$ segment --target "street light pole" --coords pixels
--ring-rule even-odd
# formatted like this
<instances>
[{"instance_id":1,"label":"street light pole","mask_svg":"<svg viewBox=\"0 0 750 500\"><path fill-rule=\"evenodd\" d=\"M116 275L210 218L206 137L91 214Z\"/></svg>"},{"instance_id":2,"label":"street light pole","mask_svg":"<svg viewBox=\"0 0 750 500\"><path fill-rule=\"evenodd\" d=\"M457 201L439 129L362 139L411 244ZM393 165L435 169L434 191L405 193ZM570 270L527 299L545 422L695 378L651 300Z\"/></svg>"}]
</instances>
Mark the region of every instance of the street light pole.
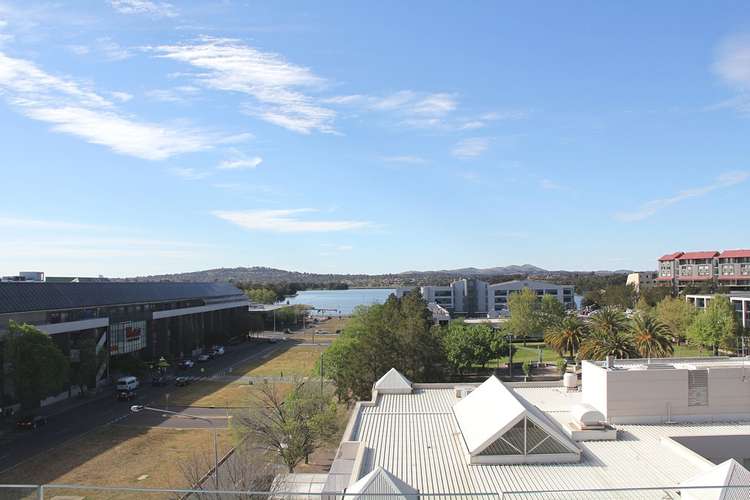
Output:
<instances>
[{"instance_id":1,"label":"street light pole","mask_svg":"<svg viewBox=\"0 0 750 500\"><path fill-rule=\"evenodd\" d=\"M218 454L217 433L217 429L213 421L207 418L199 416L161 409L140 405L133 405L130 409L134 414L144 410L160 413L164 413L186 418L208 422L210 424L213 431L214 451L214 482L215 490L219 491L218 466Z\"/></svg>"},{"instance_id":2,"label":"street light pole","mask_svg":"<svg viewBox=\"0 0 750 500\"><path fill-rule=\"evenodd\" d=\"M509 361L508 365L509 371L509 377L511 382L512 382L513 374L513 350L512 341L513 337L512 334L508 334L508 339Z\"/></svg>"}]
</instances>

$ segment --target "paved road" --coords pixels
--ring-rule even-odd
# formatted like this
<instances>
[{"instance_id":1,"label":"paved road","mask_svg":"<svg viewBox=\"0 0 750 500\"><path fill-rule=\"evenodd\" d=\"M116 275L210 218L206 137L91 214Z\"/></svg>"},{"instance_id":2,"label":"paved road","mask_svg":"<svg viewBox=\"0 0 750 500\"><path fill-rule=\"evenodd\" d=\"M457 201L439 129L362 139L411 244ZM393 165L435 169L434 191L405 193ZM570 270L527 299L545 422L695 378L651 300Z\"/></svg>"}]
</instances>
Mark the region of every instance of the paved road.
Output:
<instances>
[{"instance_id":1,"label":"paved road","mask_svg":"<svg viewBox=\"0 0 750 500\"><path fill-rule=\"evenodd\" d=\"M124 418L120 423L124 425L129 425L143 427L155 427L181 429L197 429L226 428L231 418L226 409L220 408L182 407L170 407L169 410L188 416L183 416L164 413L159 413L151 411L144 411L137 413L131 413ZM199 416L209 421L190 418L190 416Z\"/></svg>"},{"instance_id":2,"label":"paved road","mask_svg":"<svg viewBox=\"0 0 750 500\"><path fill-rule=\"evenodd\" d=\"M9 469L36 455L95 429L100 426L121 421L129 417L129 407L133 404L148 404L162 399L163 394L173 390L173 386L153 387L145 383L139 391L139 397L133 402L120 402L115 400L113 390L108 397L93 399L81 405L50 417L47 425L34 431L18 431L4 437L0 445L0 473ZM180 374L209 377L226 372L229 368L267 355L271 352L286 345L286 341L274 344L254 343L226 347L226 354L206 363L201 364ZM200 368L205 369L202 374Z\"/></svg>"}]
</instances>

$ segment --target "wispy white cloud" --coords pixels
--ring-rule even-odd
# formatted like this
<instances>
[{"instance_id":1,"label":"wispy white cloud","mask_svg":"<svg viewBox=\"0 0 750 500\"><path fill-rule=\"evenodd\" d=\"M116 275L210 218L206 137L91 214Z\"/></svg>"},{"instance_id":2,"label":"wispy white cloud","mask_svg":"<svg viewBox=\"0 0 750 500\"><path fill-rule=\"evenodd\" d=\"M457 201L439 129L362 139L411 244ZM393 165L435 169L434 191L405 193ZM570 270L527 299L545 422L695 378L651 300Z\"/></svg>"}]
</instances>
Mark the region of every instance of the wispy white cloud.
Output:
<instances>
[{"instance_id":1,"label":"wispy white cloud","mask_svg":"<svg viewBox=\"0 0 750 500\"><path fill-rule=\"evenodd\" d=\"M203 86L218 90L238 92L252 96L256 101L243 107L243 111L268 122L305 135L313 131L334 132L332 123L336 112L317 103L315 99L299 90L319 88L325 82L309 69L286 61L281 55L262 51L232 39L203 37L192 43L150 47L158 56L186 63L203 71L193 75Z\"/></svg>"},{"instance_id":2,"label":"wispy white cloud","mask_svg":"<svg viewBox=\"0 0 750 500\"><path fill-rule=\"evenodd\" d=\"M750 90L750 35L740 35L728 38L719 46L716 59L713 66L714 71L727 83L742 90Z\"/></svg>"},{"instance_id":3,"label":"wispy white cloud","mask_svg":"<svg viewBox=\"0 0 750 500\"><path fill-rule=\"evenodd\" d=\"M155 17L175 17L179 14L176 9L172 4L163 1L147 0L110 0L110 3L115 10L123 14L143 14Z\"/></svg>"},{"instance_id":4,"label":"wispy white cloud","mask_svg":"<svg viewBox=\"0 0 750 500\"><path fill-rule=\"evenodd\" d=\"M354 107L367 111L394 113L402 125L418 128L432 128L445 125L443 119L457 109L458 103L455 95L447 93L428 93L409 90L402 90L390 94L379 96L359 94L334 96L327 98L323 101L328 104Z\"/></svg>"},{"instance_id":5,"label":"wispy white cloud","mask_svg":"<svg viewBox=\"0 0 750 500\"><path fill-rule=\"evenodd\" d=\"M710 110L730 108L744 114L750 113L750 34L731 36L724 40L720 45L717 51L717 55L713 65L714 72L728 85L738 92L738 95L706 108Z\"/></svg>"},{"instance_id":6,"label":"wispy white cloud","mask_svg":"<svg viewBox=\"0 0 750 500\"><path fill-rule=\"evenodd\" d=\"M459 159L469 159L478 157L488 149L490 142L488 138L479 137L475 138L469 138L459 141L454 147L451 152L453 156Z\"/></svg>"},{"instance_id":7,"label":"wispy white cloud","mask_svg":"<svg viewBox=\"0 0 750 500\"><path fill-rule=\"evenodd\" d=\"M230 170L253 169L260 165L264 160L260 157L256 157L249 158L240 158L222 161L218 166L219 169L226 170Z\"/></svg>"},{"instance_id":8,"label":"wispy white cloud","mask_svg":"<svg viewBox=\"0 0 750 500\"><path fill-rule=\"evenodd\" d=\"M332 244L321 244L324 250L319 253L320 256L329 257L334 256L338 256L344 253L350 252L355 248L351 245L345 244L338 244L340 245Z\"/></svg>"},{"instance_id":9,"label":"wispy white cloud","mask_svg":"<svg viewBox=\"0 0 750 500\"><path fill-rule=\"evenodd\" d=\"M426 159L418 156L410 155L402 155L398 156L392 156L384 157L383 160L388 163L395 163L417 165L422 165L427 163Z\"/></svg>"},{"instance_id":10,"label":"wispy white cloud","mask_svg":"<svg viewBox=\"0 0 750 500\"><path fill-rule=\"evenodd\" d=\"M112 102L98 94L88 85L47 73L29 61L10 57L0 52L0 88L8 102L27 117L52 124L53 130L77 136L91 143L106 146L116 152L150 160L159 160L180 154L210 149L220 138L215 135L182 126L139 121L118 111Z\"/></svg>"},{"instance_id":11,"label":"wispy white cloud","mask_svg":"<svg viewBox=\"0 0 750 500\"><path fill-rule=\"evenodd\" d=\"M204 179L210 176L211 172L203 170L199 170L191 167L175 167L168 170L177 176L187 180L199 180Z\"/></svg>"},{"instance_id":12,"label":"wispy white cloud","mask_svg":"<svg viewBox=\"0 0 750 500\"><path fill-rule=\"evenodd\" d=\"M5 215L0 215L0 228L31 229L58 230L98 230L107 229L103 226L99 226L91 224L85 224L59 220L55 219L40 219L24 217L20 217Z\"/></svg>"},{"instance_id":13,"label":"wispy white cloud","mask_svg":"<svg viewBox=\"0 0 750 500\"><path fill-rule=\"evenodd\" d=\"M632 222L646 219L654 215L660 211L671 206L690 199L704 196L715 191L731 187L744 182L750 178L750 172L744 171L739 171L735 172L729 172L722 174L713 182L707 185L681 191L670 197L651 200L644 203L637 209L632 211L618 212L614 216L617 220L625 222Z\"/></svg>"},{"instance_id":14,"label":"wispy white cloud","mask_svg":"<svg viewBox=\"0 0 750 500\"><path fill-rule=\"evenodd\" d=\"M215 216L246 229L254 231L267 231L283 233L328 232L336 232L367 228L373 224L365 221L343 220L320 220L305 218L304 214L317 213L318 209L302 208L296 209L230 211L219 210L211 212Z\"/></svg>"},{"instance_id":15,"label":"wispy white cloud","mask_svg":"<svg viewBox=\"0 0 750 500\"><path fill-rule=\"evenodd\" d=\"M120 91L112 91L108 93L115 99L121 102L125 102L130 101L133 97L133 95L129 93Z\"/></svg>"},{"instance_id":16,"label":"wispy white cloud","mask_svg":"<svg viewBox=\"0 0 750 500\"><path fill-rule=\"evenodd\" d=\"M549 190L563 190L564 188L562 185L556 182L546 178L544 178L539 181L539 184L542 189Z\"/></svg>"}]
</instances>

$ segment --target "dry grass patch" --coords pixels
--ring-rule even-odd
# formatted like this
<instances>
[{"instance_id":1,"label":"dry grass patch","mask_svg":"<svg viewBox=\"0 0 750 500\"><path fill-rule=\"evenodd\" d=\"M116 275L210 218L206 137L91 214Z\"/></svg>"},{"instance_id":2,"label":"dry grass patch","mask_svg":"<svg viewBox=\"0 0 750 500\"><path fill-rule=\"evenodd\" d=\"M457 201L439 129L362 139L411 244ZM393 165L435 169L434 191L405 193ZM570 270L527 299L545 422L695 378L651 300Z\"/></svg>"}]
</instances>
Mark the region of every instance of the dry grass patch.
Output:
<instances>
[{"instance_id":1,"label":"dry grass patch","mask_svg":"<svg viewBox=\"0 0 750 500\"><path fill-rule=\"evenodd\" d=\"M38 484L48 483L89 485L94 486L159 487L181 488L189 486L179 466L189 461L196 450L213 450L213 431L206 429L177 429L143 428L114 425L108 425L34 457L15 468L0 475L0 483L15 483ZM151 498L145 495L99 492L77 492L58 490L50 495L71 495L76 494L90 498ZM219 430L219 453L226 453L231 447L232 439L231 430Z\"/></svg>"},{"instance_id":2,"label":"dry grass patch","mask_svg":"<svg viewBox=\"0 0 750 500\"><path fill-rule=\"evenodd\" d=\"M233 408L249 406L252 395L258 389L253 385L242 383L233 383L205 381L200 381L184 387L177 388L169 395L168 404L178 406L209 407L224 407ZM162 397L160 401L162 405L167 404L166 398Z\"/></svg>"},{"instance_id":3,"label":"dry grass patch","mask_svg":"<svg viewBox=\"0 0 750 500\"><path fill-rule=\"evenodd\" d=\"M269 358L257 360L233 369L233 374L262 377L297 376L301 377L310 375L321 353L325 349L315 346L299 346L297 347L292 347L287 350L271 354Z\"/></svg>"}]
</instances>

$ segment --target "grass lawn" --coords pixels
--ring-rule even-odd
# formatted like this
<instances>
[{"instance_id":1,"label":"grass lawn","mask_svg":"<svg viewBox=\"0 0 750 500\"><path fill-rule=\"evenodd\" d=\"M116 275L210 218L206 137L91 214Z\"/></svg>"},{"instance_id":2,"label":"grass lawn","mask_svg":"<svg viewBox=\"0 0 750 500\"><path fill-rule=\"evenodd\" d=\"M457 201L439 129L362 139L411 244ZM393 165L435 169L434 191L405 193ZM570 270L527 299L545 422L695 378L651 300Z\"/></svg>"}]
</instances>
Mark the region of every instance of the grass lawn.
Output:
<instances>
[{"instance_id":1,"label":"grass lawn","mask_svg":"<svg viewBox=\"0 0 750 500\"><path fill-rule=\"evenodd\" d=\"M296 346L277 354L275 353L265 359L258 360L233 368L233 375L264 376L306 376L310 375L324 348L315 346Z\"/></svg>"},{"instance_id":2,"label":"grass lawn","mask_svg":"<svg viewBox=\"0 0 750 500\"><path fill-rule=\"evenodd\" d=\"M673 357L708 357L713 355L710 349L702 349L698 347L689 345L674 345L674 352Z\"/></svg>"},{"instance_id":3,"label":"grass lawn","mask_svg":"<svg viewBox=\"0 0 750 500\"><path fill-rule=\"evenodd\" d=\"M257 391L257 385L250 385L246 383L225 383L209 381L200 381L184 387L177 388L169 395L168 405L203 407L248 407L253 392ZM164 405L168 402L162 397L159 404ZM282 388L288 386L284 384L279 384Z\"/></svg>"},{"instance_id":4,"label":"grass lawn","mask_svg":"<svg viewBox=\"0 0 750 500\"><path fill-rule=\"evenodd\" d=\"M190 460L196 450L213 450L212 431L201 429L181 430L108 425L37 456L0 476L0 483L18 483L33 484L48 483L143 487L186 487L188 482L180 471L180 465ZM80 495L89 498L153 498L146 495L97 492L74 492L70 490L48 491L47 499L57 495ZM219 452L223 454L231 447L232 438L230 429L219 431Z\"/></svg>"}]
</instances>

